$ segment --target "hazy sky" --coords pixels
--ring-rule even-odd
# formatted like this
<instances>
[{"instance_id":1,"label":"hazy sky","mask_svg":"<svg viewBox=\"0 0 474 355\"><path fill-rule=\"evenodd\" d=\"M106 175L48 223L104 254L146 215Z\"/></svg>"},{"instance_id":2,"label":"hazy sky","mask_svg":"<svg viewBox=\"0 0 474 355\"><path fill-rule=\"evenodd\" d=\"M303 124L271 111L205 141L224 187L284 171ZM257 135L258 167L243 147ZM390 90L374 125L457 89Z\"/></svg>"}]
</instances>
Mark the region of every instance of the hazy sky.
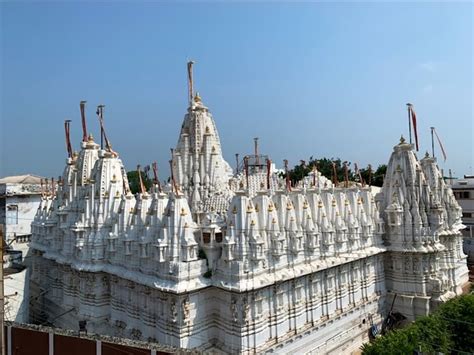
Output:
<instances>
[{"instance_id":1,"label":"hazy sky","mask_svg":"<svg viewBox=\"0 0 474 355\"><path fill-rule=\"evenodd\" d=\"M63 128L64 118L72 119L73 145L77 149L81 138L79 101L86 98L89 128L98 139L95 106L104 103L107 135L128 169L157 160L162 170L168 171L169 147L175 147L187 103L186 60L194 58L196 87L215 118L223 146L224 157L234 166L234 153L249 154L253 148L253 137L260 137L261 151L269 155L279 166L285 157L292 165L309 157L337 157L364 165L386 163L401 134L408 136L406 102L412 102L419 117L420 156L431 147L429 127L435 125L449 155L446 163L439 159L441 168L451 168L456 176L474 171L473 82L473 8L472 3L306 3L225 3L45 2L1 2L1 107L0 176L24 173L52 176L61 174L66 156Z\"/></svg>"}]
</instances>

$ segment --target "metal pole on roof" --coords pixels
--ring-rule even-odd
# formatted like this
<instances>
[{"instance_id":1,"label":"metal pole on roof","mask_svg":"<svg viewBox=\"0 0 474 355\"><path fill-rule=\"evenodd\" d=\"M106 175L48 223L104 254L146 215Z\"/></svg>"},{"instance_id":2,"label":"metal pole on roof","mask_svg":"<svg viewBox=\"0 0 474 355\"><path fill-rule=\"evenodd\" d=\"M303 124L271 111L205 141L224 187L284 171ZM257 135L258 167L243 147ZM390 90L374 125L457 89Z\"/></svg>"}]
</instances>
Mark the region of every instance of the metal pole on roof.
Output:
<instances>
[{"instance_id":1,"label":"metal pole on roof","mask_svg":"<svg viewBox=\"0 0 474 355\"><path fill-rule=\"evenodd\" d=\"M5 355L5 344L4 323L4 286L3 263L4 241L3 232L4 228L3 224L0 224L0 258L1 262L0 267L0 341L1 355Z\"/></svg>"},{"instance_id":2,"label":"metal pole on roof","mask_svg":"<svg viewBox=\"0 0 474 355\"><path fill-rule=\"evenodd\" d=\"M431 136L432 152L432 157L435 158L434 145L434 129L435 129L434 127L430 127L431 131Z\"/></svg>"}]
</instances>

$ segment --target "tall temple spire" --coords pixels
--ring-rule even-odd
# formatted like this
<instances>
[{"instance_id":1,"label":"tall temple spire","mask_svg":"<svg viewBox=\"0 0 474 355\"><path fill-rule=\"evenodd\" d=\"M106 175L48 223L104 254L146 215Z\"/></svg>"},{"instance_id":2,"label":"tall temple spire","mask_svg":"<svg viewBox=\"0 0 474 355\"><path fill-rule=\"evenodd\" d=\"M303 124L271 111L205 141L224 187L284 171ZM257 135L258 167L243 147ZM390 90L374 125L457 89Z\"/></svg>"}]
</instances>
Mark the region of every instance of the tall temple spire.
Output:
<instances>
[{"instance_id":1,"label":"tall temple spire","mask_svg":"<svg viewBox=\"0 0 474 355\"><path fill-rule=\"evenodd\" d=\"M176 148L172 153L173 164L172 169L176 184L184 195L188 198L195 214L198 208L201 212L214 207L214 211L225 209L232 196L229 185L229 180L232 176L232 168L223 158L219 136L214 119L208 109L204 104L198 93L194 93L193 74L192 69L194 62L190 60L187 64L188 73L189 107L184 119Z\"/></svg>"}]
</instances>

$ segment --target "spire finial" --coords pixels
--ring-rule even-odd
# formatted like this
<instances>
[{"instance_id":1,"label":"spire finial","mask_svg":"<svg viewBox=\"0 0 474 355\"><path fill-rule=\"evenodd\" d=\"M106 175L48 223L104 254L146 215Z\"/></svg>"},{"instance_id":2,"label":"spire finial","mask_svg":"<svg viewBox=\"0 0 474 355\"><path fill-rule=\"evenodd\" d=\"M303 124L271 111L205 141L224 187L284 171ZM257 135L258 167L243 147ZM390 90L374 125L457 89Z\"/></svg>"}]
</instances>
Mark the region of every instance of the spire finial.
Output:
<instances>
[{"instance_id":1,"label":"spire finial","mask_svg":"<svg viewBox=\"0 0 474 355\"><path fill-rule=\"evenodd\" d=\"M196 102L200 102L198 103L202 102L202 100L199 94L199 92L196 92L195 96L194 97L194 101Z\"/></svg>"},{"instance_id":2,"label":"spire finial","mask_svg":"<svg viewBox=\"0 0 474 355\"><path fill-rule=\"evenodd\" d=\"M400 144L404 144L406 141L404 137L402 136L404 135L401 135L400 140Z\"/></svg>"}]
</instances>

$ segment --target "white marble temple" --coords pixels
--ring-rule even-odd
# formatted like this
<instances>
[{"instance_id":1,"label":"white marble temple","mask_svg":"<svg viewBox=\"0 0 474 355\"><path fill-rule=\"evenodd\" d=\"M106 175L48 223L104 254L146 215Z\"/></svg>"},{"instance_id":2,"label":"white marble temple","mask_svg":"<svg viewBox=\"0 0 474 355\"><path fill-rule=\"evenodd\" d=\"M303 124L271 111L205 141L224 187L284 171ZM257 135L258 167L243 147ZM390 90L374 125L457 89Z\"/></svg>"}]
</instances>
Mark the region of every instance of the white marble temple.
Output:
<instances>
[{"instance_id":1,"label":"white marble temple","mask_svg":"<svg viewBox=\"0 0 474 355\"><path fill-rule=\"evenodd\" d=\"M87 331L159 342L179 347L229 352L348 353L358 348L367 337L370 325L380 325L397 294L393 307L410 319L429 313L437 304L458 294L467 279L466 261L461 246L461 213L450 188L444 182L433 158L418 160L412 146L403 141L394 147L383 188L375 197L368 187L337 188L317 172L291 190L272 171L266 186L266 173L255 176L233 175L229 164L224 160L215 122L197 93L191 101L181 129L172 164L175 183L162 189L156 184L150 191L132 195L129 190L125 169L117 153L109 149L101 150L91 137L82 143L80 152L68 158L61 182L56 192L44 195L32 226L32 274L31 279L32 321L48 321L59 327L78 329L78 320L87 320Z\"/></svg>"}]
</instances>

